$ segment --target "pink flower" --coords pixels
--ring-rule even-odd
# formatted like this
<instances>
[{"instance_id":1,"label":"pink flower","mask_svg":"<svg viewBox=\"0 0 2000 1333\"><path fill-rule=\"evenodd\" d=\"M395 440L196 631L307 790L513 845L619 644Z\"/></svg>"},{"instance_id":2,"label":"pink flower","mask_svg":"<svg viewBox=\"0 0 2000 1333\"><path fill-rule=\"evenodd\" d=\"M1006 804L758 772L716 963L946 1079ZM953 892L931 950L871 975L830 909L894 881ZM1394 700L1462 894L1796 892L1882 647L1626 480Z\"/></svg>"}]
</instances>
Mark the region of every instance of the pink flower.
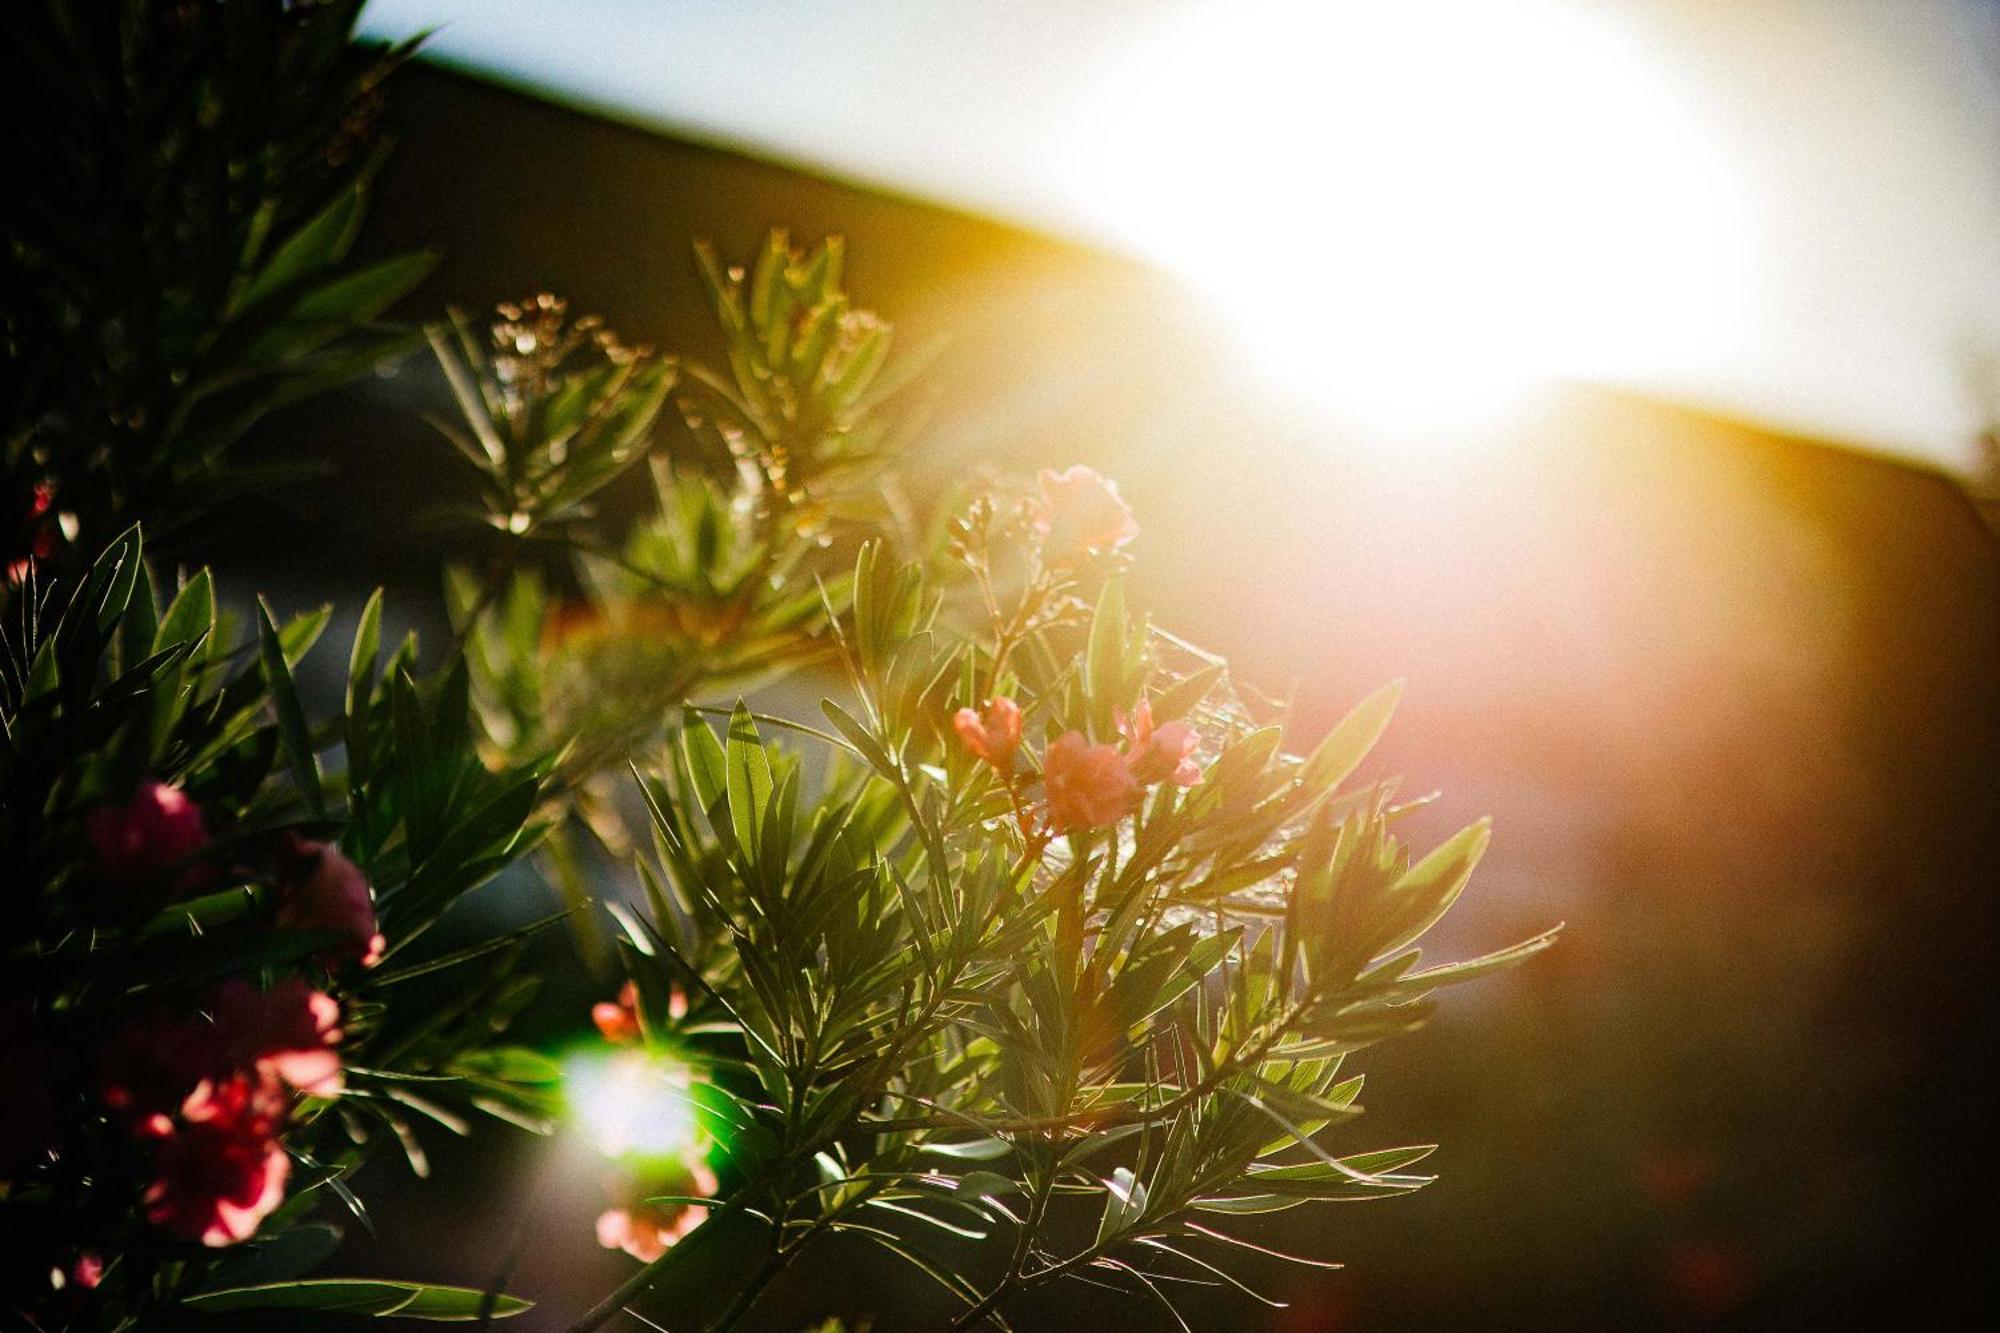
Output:
<instances>
[{"instance_id":1,"label":"pink flower","mask_svg":"<svg viewBox=\"0 0 2000 1333\"><path fill-rule=\"evenodd\" d=\"M1186 787L1198 784L1202 776L1200 766L1192 756L1199 743L1199 736L1189 725L1177 720L1155 727L1150 702L1142 699L1129 717L1119 717L1119 730L1127 739L1127 762L1136 781L1148 786L1170 779L1179 786Z\"/></svg>"},{"instance_id":2,"label":"pink flower","mask_svg":"<svg viewBox=\"0 0 2000 1333\"><path fill-rule=\"evenodd\" d=\"M622 987L615 1002L599 1002L592 1006L592 1019L603 1037L609 1041L622 1044L639 1041L642 1033L637 1010L637 993L635 984L628 980Z\"/></svg>"},{"instance_id":3,"label":"pink flower","mask_svg":"<svg viewBox=\"0 0 2000 1333\"><path fill-rule=\"evenodd\" d=\"M704 1205L637 1203L604 1211L595 1222L598 1243L608 1249L621 1249L642 1262L651 1263L706 1220L708 1210ZM707 1164L697 1161L689 1165L688 1194L713 1196L719 1184Z\"/></svg>"},{"instance_id":4,"label":"pink flower","mask_svg":"<svg viewBox=\"0 0 2000 1333\"><path fill-rule=\"evenodd\" d=\"M639 1014L637 985L628 979L622 986L616 1000L596 1003L592 1008L592 1017L602 1036L609 1041L622 1044L638 1041L643 1035ZM688 999L680 986L670 986L668 993L668 1018L677 1022L688 1013Z\"/></svg>"},{"instance_id":5,"label":"pink flower","mask_svg":"<svg viewBox=\"0 0 2000 1333\"><path fill-rule=\"evenodd\" d=\"M283 929L329 932L341 937L340 943L321 954L321 961L330 967L349 960L370 968L380 960L387 941L377 930L377 919L369 884L360 870L338 850L326 844L294 838L284 854L294 868L288 873L274 924Z\"/></svg>"},{"instance_id":6,"label":"pink flower","mask_svg":"<svg viewBox=\"0 0 2000 1333\"><path fill-rule=\"evenodd\" d=\"M133 1021L106 1047L100 1070L100 1098L139 1137L165 1139L175 1132L175 1119L203 1086L250 1074L279 1095L283 1085L321 1097L337 1095L341 1087L341 1062L333 1047L340 1038L338 1003L295 977L266 992L241 979L224 982L214 993L207 1016L181 1020L157 1009Z\"/></svg>"},{"instance_id":7,"label":"pink flower","mask_svg":"<svg viewBox=\"0 0 2000 1333\"><path fill-rule=\"evenodd\" d=\"M1111 550L1124 546L1138 535L1139 527L1114 482L1086 466L1075 465L1060 473L1044 469L1039 475L1040 497L1032 503L1032 520L1051 558L1064 559L1091 551Z\"/></svg>"},{"instance_id":8,"label":"pink flower","mask_svg":"<svg viewBox=\"0 0 2000 1333\"><path fill-rule=\"evenodd\" d=\"M155 1160L155 1177L142 1198L148 1221L175 1236L218 1248L248 1239L282 1199L290 1163L277 1137L286 1113L285 1100L263 1081L245 1072L217 1081L204 1080L183 1104L180 1124L160 1143Z\"/></svg>"},{"instance_id":9,"label":"pink flower","mask_svg":"<svg viewBox=\"0 0 2000 1333\"><path fill-rule=\"evenodd\" d=\"M343 1067L334 1047L341 1039L339 1003L299 978L289 978L266 992L241 979L226 981L218 988L212 1008L220 1067L226 1070L249 1069L312 1096L331 1097L341 1092Z\"/></svg>"},{"instance_id":10,"label":"pink flower","mask_svg":"<svg viewBox=\"0 0 2000 1333\"><path fill-rule=\"evenodd\" d=\"M282 1198L289 1163L280 1141L295 1091L322 1097L336 1095L341 1087L339 1008L336 1000L295 977L265 991L240 978L224 982L215 990L206 1014L183 1020L156 1010L130 1023L106 1049L101 1072L101 1098L139 1138L155 1140L155 1177L142 1198L149 1221L177 1237L219 1247L247 1239Z\"/></svg>"},{"instance_id":11,"label":"pink flower","mask_svg":"<svg viewBox=\"0 0 2000 1333\"><path fill-rule=\"evenodd\" d=\"M1011 773L1022 735L1022 711L1017 702L1006 696L996 695L980 710L962 708L953 716L954 727L961 741L971 753L988 764L1004 777Z\"/></svg>"},{"instance_id":12,"label":"pink flower","mask_svg":"<svg viewBox=\"0 0 2000 1333\"><path fill-rule=\"evenodd\" d=\"M100 1096L103 1103L125 1121L130 1132L145 1138L164 1138L173 1131L173 1117L201 1081L222 1070L214 1034L206 1022L177 1020L162 1010L154 1010L132 1021L105 1047L100 1063Z\"/></svg>"},{"instance_id":13,"label":"pink flower","mask_svg":"<svg viewBox=\"0 0 2000 1333\"><path fill-rule=\"evenodd\" d=\"M1105 826L1122 818L1135 807L1141 789L1121 754L1111 745L1091 745L1081 733L1067 732L1049 745L1044 762L1045 797L1050 828L1057 834Z\"/></svg>"},{"instance_id":14,"label":"pink flower","mask_svg":"<svg viewBox=\"0 0 2000 1333\"><path fill-rule=\"evenodd\" d=\"M80 1289L87 1290L96 1288L101 1283L105 1265L101 1257L94 1253L87 1252L80 1255L71 1267L68 1278L70 1284Z\"/></svg>"},{"instance_id":15,"label":"pink flower","mask_svg":"<svg viewBox=\"0 0 2000 1333\"><path fill-rule=\"evenodd\" d=\"M186 861L206 845L208 836L200 809L180 789L149 780L142 783L129 801L122 805L100 805L86 816L86 829L103 870L114 879L131 882L152 879Z\"/></svg>"}]
</instances>

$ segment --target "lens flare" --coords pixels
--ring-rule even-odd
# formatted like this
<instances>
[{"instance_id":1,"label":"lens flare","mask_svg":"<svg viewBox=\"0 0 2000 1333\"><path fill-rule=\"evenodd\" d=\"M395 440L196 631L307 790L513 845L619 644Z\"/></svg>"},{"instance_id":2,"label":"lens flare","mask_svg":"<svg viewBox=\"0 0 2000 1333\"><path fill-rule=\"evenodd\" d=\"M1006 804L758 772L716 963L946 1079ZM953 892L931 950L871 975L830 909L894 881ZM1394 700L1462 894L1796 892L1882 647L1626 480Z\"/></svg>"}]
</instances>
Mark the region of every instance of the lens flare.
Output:
<instances>
[{"instance_id":1,"label":"lens flare","mask_svg":"<svg viewBox=\"0 0 2000 1333\"><path fill-rule=\"evenodd\" d=\"M689 1071L677 1061L646 1050L594 1047L574 1053L563 1060L565 1094L572 1119L583 1131L593 1148L606 1157L641 1159L685 1159L699 1147L702 1137L694 1114Z\"/></svg>"}]
</instances>

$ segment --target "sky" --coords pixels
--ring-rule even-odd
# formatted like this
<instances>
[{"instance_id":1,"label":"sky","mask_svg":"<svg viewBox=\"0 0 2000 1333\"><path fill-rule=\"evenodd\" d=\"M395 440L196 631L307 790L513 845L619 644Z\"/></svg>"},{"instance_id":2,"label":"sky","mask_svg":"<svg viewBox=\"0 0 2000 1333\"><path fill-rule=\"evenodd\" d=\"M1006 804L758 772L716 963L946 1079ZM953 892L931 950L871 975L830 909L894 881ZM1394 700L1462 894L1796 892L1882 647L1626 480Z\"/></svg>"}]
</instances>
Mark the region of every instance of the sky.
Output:
<instances>
[{"instance_id":1,"label":"sky","mask_svg":"<svg viewBox=\"0 0 2000 1333\"><path fill-rule=\"evenodd\" d=\"M1332 412L1366 416L1477 410L1532 379L1609 383L1774 427L1961 468L1977 460L1977 435L2000 411L2000 4L1981 0L1419 0L1391 6L1328 0L854 0L371 0L363 28L386 37L432 28L429 59L663 132L995 217L1159 262L1215 297L1274 366Z\"/></svg>"}]
</instances>

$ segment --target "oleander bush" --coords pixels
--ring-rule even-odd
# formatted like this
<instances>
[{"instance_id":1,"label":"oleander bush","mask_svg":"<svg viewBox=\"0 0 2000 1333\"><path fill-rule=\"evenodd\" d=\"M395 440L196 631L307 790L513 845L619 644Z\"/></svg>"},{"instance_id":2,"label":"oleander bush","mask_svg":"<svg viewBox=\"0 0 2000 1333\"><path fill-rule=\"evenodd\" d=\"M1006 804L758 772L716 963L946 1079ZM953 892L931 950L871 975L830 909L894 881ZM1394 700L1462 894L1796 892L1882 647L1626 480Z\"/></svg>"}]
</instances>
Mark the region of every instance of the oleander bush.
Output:
<instances>
[{"instance_id":1,"label":"oleander bush","mask_svg":"<svg viewBox=\"0 0 2000 1333\"><path fill-rule=\"evenodd\" d=\"M1088 468L985 476L938 496L895 426L904 372L888 324L849 302L838 240L796 250L782 232L744 270L697 250L727 354L719 369L637 347L548 294L407 329L384 316L422 277L423 257L354 265L382 79L405 54L353 42L354 3L36 4L9 12L10 64L58 116L14 131L50 174L7 206L7 581L0 649L0 833L6 965L0 973L0 1232L6 1308L35 1329L338 1324L363 1316L488 1321L529 1308L509 1292L324 1274L346 1222L367 1217L351 1177L380 1152L426 1172L425 1140L492 1120L543 1133L572 1114L618 1167L596 1237L640 1266L571 1328L595 1329L628 1310L682 1327L729 1328L817 1241L842 1235L882 1247L936 1281L952 1328L1003 1327L1015 1295L1069 1277L1127 1289L1172 1325L1175 1282L1243 1283L1244 1216L1416 1190L1427 1147L1358 1144L1356 1052L1422 1024L1435 991L1525 960L1550 933L1463 962L1427 962L1419 942L1462 893L1489 839L1483 821L1426 850L1408 847L1395 783L1352 781L1397 701L1388 686L1312 745L1288 739L1282 711L1221 660L1153 625L1124 591L1142 527L1113 482ZM458 411L435 434L463 460L462 486L399 517L459 534L446 585L452 643L385 642L381 594L361 608L339 700L298 684L332 610L280 618L229 573L185 565L240 485L272 483L234 448L262 414L426 345ZM628 978L592 1015L604 1040L592 1059L561 1064L505 1036L539 986L525 949L555 928ZM528 926L439 950L425 936L445 913L509 868L547 880L560 905ZM817 713L776 716L761 700L823 694ZM414 1002L412 980L443 974L450 1002Z\"/></svg>"}]
</instances>

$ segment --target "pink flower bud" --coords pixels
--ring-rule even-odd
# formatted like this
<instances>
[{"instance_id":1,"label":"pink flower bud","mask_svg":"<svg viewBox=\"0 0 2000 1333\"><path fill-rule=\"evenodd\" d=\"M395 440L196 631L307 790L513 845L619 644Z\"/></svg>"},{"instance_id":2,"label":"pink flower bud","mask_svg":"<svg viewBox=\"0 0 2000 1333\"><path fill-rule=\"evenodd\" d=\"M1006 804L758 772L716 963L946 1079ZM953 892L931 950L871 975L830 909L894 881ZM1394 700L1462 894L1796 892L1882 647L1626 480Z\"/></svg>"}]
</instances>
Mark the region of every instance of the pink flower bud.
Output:
<instances>
[{"instance_id":1,"label":"pink flower bud","mask_svg":"<svg viewBox=\"0 0 2000 1333\"><path fill-rule=\"evenodd\" d=\"M1200 766L1192 756L1199 743L1199 736L1190 726L1178 720L1155 726L1149 701L1141 700L1129 718L1119 718L1119 730L1127 739L1127 762L1137 782L1149 786L1171 779L1178 785L1185 787L1199 784L1202 776Z\"/></svg>"},{"instance_id":2,"label":"pink flower bud","mask_svg":"<svg viewBox=\"0 0 2000 1333\"><path fill-rule=\"evenodd\" d=\"M635 984L629 980L622 986L616 1002L599 1002L592 1006L592 1019L603 1037L608 1041L623 1044L639 1041L642 1034L637 1008L637 993Z\"/></svg>"},{"instance_id":3,"label":"pink flower bud","mask_svg":"<svg viewBox=\"0 0 2000 1333\"><path fill-rule=\"evenodd\" d=\"M1044 781L1049 827L1057 834L1105 826L1117 822L1136 807L1141 789L1118 749L1106 744L1091 745L1081 733L1070 731L1049 745L1044 762Z\"/></svg>"},{"instance_id":4,"label":"pink flower bud","mask_svg":"<svg viewBox=\"0 0 2000 1333\"><path fill-rule=\"evenodd\" d=\"M953 725L961 741L971 753L987 763L1004 777L1012 772L1015 756L1020 746L1022 733L1022 709L1009 697L996 695L980 710L961 708L954 716Z\"/></svg>"},{"instance_id":5,"label":"pink flower bud","mask_svg":"<svg viewBox=\"0 0 2000 1333\"><path fill-rule=\"evenodd\" d=\"M156 879L180 865L206 845L208 836L200 809L179 789L148 779L123 805L101 805L86 816L86 828L103 871L112 878L126 882Z\"/></svg>"},{"instance_id":6,"label":"pink flower bud","mask_svg":"<svg viewBox=\"0 0 2000 1333\"><path fill-rule=\"evenodd\" d=\"M350 960L368 968L379 962L387 943L377 929L377 918L368 882L362 872L336 848L323 843L294 838L286 854L293 867L282 885L282 900L273 921L279 928L328 932L341 936L341 942L321 955L321 961L330 968Z\"/></svg>"}]
</instances>

